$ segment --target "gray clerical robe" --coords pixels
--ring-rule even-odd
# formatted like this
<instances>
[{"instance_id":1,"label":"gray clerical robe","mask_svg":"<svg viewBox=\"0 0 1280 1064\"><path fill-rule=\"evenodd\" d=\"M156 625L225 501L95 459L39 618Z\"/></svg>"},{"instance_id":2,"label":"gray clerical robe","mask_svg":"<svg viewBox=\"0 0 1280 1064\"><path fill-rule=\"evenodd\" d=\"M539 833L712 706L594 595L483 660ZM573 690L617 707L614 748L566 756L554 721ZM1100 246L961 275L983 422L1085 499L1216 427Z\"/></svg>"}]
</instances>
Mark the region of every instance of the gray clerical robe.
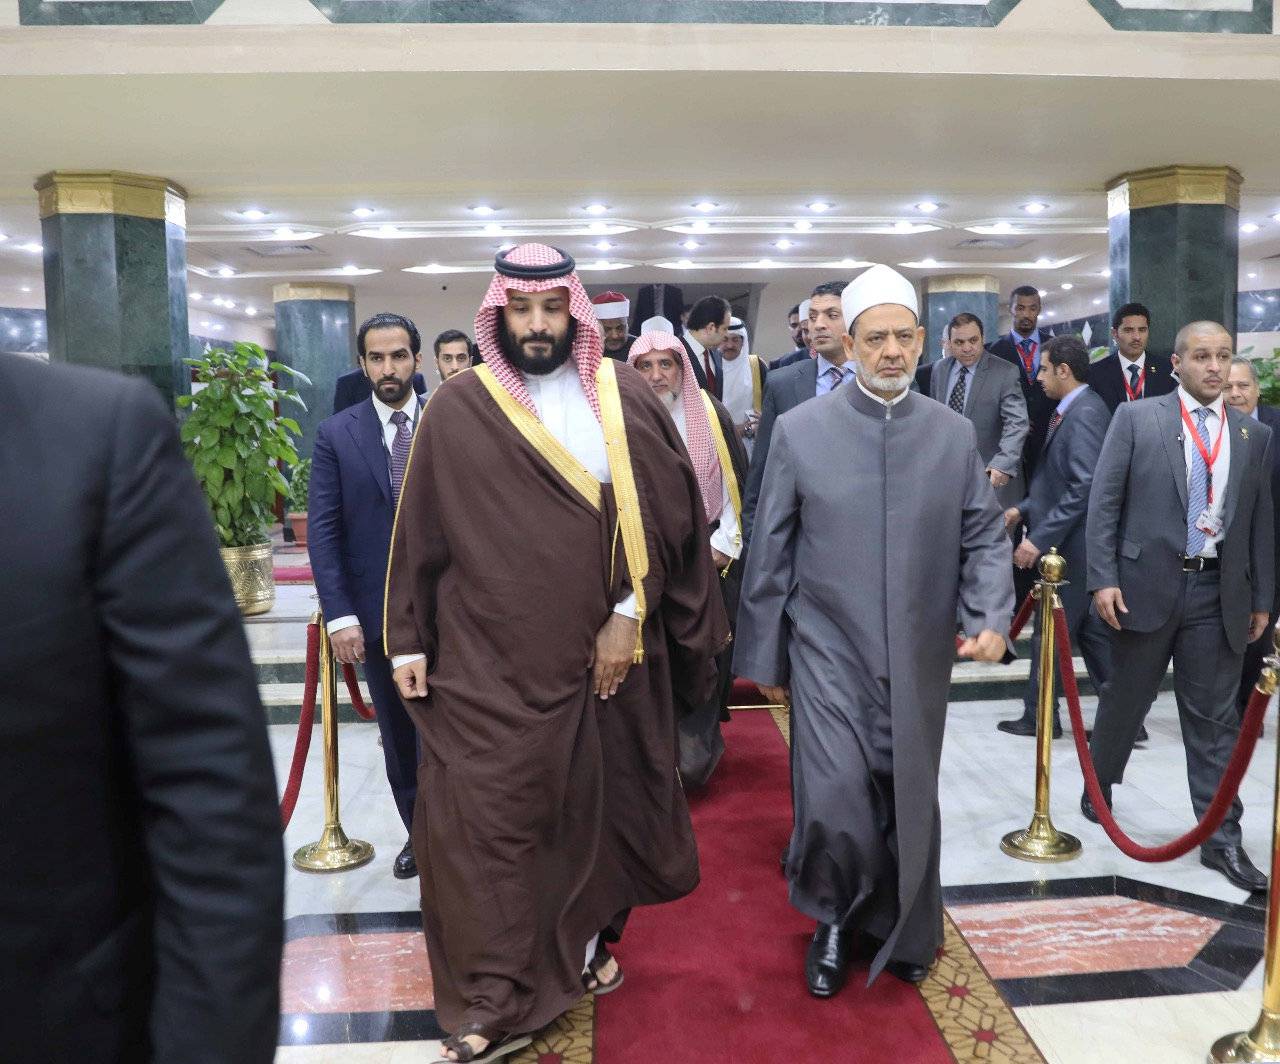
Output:
<instances>
[{"instance_id":1,"label":"gray clerical robe","mask_svg":"<svg viewBox=\"0 0 1280 1064\"><path fill-rule=\"evenodd\" d=\"M884 940L870 968L873 980L889 959L931 965L942 937L937 786L957 616L966 632L1007 631L1013 606L1011 547L968 420L914 392L889 408L851 384L783 414L775 428L744 572L734 664L738 676L791 689L795 820L787 870L792 904L812 918Z\"/></svg>"}]
</instances>

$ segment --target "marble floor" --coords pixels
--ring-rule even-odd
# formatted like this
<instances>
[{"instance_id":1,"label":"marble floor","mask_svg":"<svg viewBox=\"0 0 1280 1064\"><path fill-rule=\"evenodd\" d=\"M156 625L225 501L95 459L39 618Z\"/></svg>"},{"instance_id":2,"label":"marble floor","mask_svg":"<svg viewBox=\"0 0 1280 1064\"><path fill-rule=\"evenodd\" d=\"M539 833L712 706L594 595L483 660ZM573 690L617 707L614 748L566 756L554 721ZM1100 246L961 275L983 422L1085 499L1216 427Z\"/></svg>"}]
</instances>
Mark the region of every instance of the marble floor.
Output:
<instances>
[{"instance_id":1,"label":"marble floor","mask_svg":"<svg viewBox=\"0 0 1280 1064\"><path fill-rule=\"evenodd\" d=\"M1057 865L1026 864L999 851L1000 837L1029 820L1033 778L1033 742L995 732L996 721L1021 711L1015 701L961 701L951 707L940 789L943 823L942 875L949 911L1049 1064L1177 1064L1203 1061L1209 1045L1222 1034L1251 1025L1260 1007L1261 903L1199 865L1196 854L1165 864L1140 864L1120 854L1078 808L1082 778L1069 737L1055 744L1053 821L1084 842L1080 858ZM406 839L387 790L375 726L348 723L341 726L340 809L347 833L373 843L377 855L368 866L340 874L316 875L289 870L287 901L291 966L286 973L284 1042L307 1042L322 1034L325 1009L348 1016L423 990L416 937L417 883L394 880L389 865ZM1126 783L1114 792L1120 823L1144 844L1168 840L1193 824L1173 695L1163 694L1147 721L1151 740L1134 754ZM374 1028L359 1033L356 1044L281 1045L278 1061L395 1064L433 1060L435 1031L422 1013L384 1014L385 1042ZM1245 846L1261 867L1268 857L1276 750L1274 726L1269 726L1243 785ZM321 743L314 741L297 810L285 838L287 852L317 838L322 824ZM300 588L277 605L279 616L250 631L256 657L287 652L297 637L283 635L310 611ZM271 728L278 777L286 775L297 727L286 723ZM1094 699L1086 699L1086 719L1093 713ZM371 985L369 971L386 973Z\"/></svg>"}]
</instances>

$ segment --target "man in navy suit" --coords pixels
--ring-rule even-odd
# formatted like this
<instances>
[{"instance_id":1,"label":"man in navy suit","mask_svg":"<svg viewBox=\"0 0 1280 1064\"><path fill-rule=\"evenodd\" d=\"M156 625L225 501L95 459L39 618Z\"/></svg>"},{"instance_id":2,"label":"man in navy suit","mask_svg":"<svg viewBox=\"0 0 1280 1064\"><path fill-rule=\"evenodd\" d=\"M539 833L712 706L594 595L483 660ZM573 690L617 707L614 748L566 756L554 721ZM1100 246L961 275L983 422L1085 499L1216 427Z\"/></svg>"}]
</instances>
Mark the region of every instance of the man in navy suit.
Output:
<instances>
[{"instance_id":1,"label":"man in navy suit","mask_svg":"<svg viewBox=\"0 0 1280 1064\"><path fill-rule=\"evenodd\" d=\"M1142 303L1127 303L1115 312L1112 322L1112 335L1117 351L1090 365L1087 383L1104 401L1112 414L1124 403L1166 394L1176 390L1177 383L1169 357L1148 353L1146 348L1150 325L1150 312Z\"/></svg>"},{"instance_id":2,"label":"man in navy suit","mask_svg":"<svg viewBox=\"0 0 1280 1064\"><path fill-rule=\"evenodd\" d=\"M361 369L369 383L371 397L324 420L318 428L314 446L309 503L309 550L315 581L335 657L340 663L362 663L380 729L388 781L406 831L410 830L415 799L418 755L416 733L399 698L382 645L385 580L395 510L411 439L420 421L425 402L412 386L421 364L421 339L415 324L400 315L384 313L367 320L359 329L357 343ZM411 844L407 842L392 866L396 878L412 878L417 872Z\"/></svg>"},{"instance_id":3,"label":"man in navy suit","mask_svg":"<svg viewBox=\"0 0 1280 1064\"><path fill-rule=\"evenodd\" d=\"M333 409L335 414L367 400L371 394L372 388L363 367L359 367L338 377L335 386ZM413 388L418 395L424 395L428 390L425 380L420 373L414 373Z\"/></svg>"},{"instance_id":4,"label":"man in navy suit","mask_svg":"<svg viewBox=\"0 0 1280 1064\"><path fill-rule=\"evenodd\" d=\"M1280 509L1280 449L1275 442L1280 436L1280 409L1260 403L1260 388L1255 363L1249 359L1237 357L1232 362L1225 391L1226 404L1245 416L1261 422L1272 429L1271 474L1273 512ZM1250 643L1245 652L1242 680L1238 698L1239 707L1242 714L1261 670L1263 657L1272 652L1273 640L1272 633L1280 613L1280 594L1277 594L1271 613L1270 623L1260 638ZM1276 573L1280 574L1280 536L1277 538L1276 558L1277 562ZM1280 575L1276 582L1280 591ZM1275 523L1280 528L1280 519Z\"/></svg>"}]
</instances>

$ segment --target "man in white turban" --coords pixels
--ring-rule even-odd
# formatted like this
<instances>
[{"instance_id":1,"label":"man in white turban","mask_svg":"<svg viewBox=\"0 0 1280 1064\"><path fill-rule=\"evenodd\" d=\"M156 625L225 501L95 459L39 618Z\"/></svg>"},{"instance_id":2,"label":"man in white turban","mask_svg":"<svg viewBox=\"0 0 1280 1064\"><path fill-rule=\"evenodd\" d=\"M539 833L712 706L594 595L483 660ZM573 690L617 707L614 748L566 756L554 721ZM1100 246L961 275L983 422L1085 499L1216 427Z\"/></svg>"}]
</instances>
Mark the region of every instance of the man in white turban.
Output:
<instances>
[{"instance_id":1,"label":"man in white turban","mask_svg":"<svg viewBox=\"0 0 1280 1064\"><path fill-rule=\"evenodd\" d=\"M746 323L734 316L725 340L720 349L723 362L723 403L732 418L736 433L742 441L747 457L751 456L756 428L760 417L765 379L768 371L763 361L751 352L750 338Z\"/></svg>"},{"instance_id":2,"label":"man in white turban","mask_svg":"<svg viewBox=\"0 0 1280 1064\"><path fill-rule=\"evenodd\" d=\"M875 953L870 978L884 970L911 983L923 980L942 940L937 783L958 616L965 634L959 653L983 661L1000 661L1009 651L1005 636L1013 607L1010 544L969 420L909 389L923 342L915 290L907 279L882 264L857 277L842 293L846 351L857 367L856 381L787 411L775 423L745 567L734 662L737 675L755 680L772 703L791 699L795 818L786 867L792 904L820 923L804 966L811 994L830 998L844 984L854 932L865 935Z\"/></svg>"}]
</instances>

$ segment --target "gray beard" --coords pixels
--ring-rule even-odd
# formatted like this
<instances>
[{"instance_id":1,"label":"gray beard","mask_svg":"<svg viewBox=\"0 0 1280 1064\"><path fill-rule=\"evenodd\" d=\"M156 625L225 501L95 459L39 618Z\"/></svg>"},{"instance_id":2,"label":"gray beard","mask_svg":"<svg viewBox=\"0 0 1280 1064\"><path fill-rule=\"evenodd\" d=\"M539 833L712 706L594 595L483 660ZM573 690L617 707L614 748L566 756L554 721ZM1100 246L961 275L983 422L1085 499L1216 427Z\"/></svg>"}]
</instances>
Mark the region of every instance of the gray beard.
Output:
<instances>
[{"instance_id":1,"label":"gray beard","mask_svg":"<svg viewBox=\"0 0 1280 1064\"><path fill-rule=\"evenodd\" d=\"M663 403L666 408L669 412L673 411L680 397L678 393L669 391L664 393L659 394L658 397Z\"/></svg>"},{"instance_id":2,"label":"gray beard","mask_svg":"<svg viewBox=\"0 0 1280 1064\"><path fill-rule=\"evenodd\" d=\"M870 388L895 394L908 390L911 382L909 377L883 377L875 375L867 374L863 383Z\"/></svg>"}]
</instances>

